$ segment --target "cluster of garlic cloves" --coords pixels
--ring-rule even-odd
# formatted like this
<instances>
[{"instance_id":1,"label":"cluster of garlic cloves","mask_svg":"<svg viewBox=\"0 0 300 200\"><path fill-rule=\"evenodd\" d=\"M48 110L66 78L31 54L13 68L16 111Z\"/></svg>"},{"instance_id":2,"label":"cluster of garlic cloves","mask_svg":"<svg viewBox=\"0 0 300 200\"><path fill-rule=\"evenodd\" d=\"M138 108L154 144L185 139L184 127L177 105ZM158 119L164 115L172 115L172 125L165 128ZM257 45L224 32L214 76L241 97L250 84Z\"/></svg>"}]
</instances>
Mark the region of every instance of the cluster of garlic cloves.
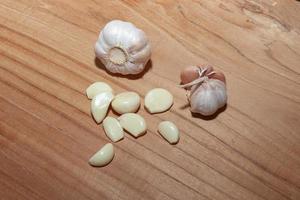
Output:
<instances>
[{"instance_id":1,"label":"cluster of garlic cloves","mask_svg":"<svg viewBox=\"0 0 300 200\"><path fill-rule=\"evenodd\" d=\"M190 109L192 113L198 113L207 116L214 114L217 110L221 108L225 105L227 101L226 82L224 74L222 72L214 71L213 67L209 66L203 67L196 66L192 66L184 69L181 74L181 80L182 84L181 87L188 90L187 96L190 104Z\"/></svg>"},{"instance_id":2,"label":"cluster of garlic cloves","mask_svg":"<svg viewBox=\"0 0 300 200\"><path fill-rule=\"evenodd\" d=\"M106 135L113 143L115 143L123 139L125 131L130 134L135 138L137 138L147 133L147 124L145 120L141 115L137 114L141 104L141 99L138 93L131 91L122 92L114 96L114 91L106 82L95 82L86 88L86 95L91 101L91 114L97 124L103 124L103 128ZM165 89L161 88L154 88L147 92L144 103L146 110L151 114L159 113L167 111L173 104L173 97L171 93ZM101 167L105 166L113 160L115 152L114 147L111 143L108 143L102 147L90 158L89 163L91 166ZM175 124L169 121L162 121L158 127L158 131L164 139L165 139L171 144L176 144L179 140L179 131ZM111 116L107 116L110 107L114 110L116 115L121 115L116 118Z\"/></svg>"},{"instance_id":3,"label":"cluster of garlic cloves","mask_svg":"<svg viewBox=\"0 0 300 200\"><path fill-rule=\"evenodd\" d=\"M132 74L137 74L143 71L146 64L150 58L151 54L151 48L146 35L141 29L139 29L130 22L126 22L119 20L113 20L106 24L100 34L95 46L95 51L96 55L105 66L107 70L113 73L118 73L123 75Z\"/></svg>"}]
</instances>

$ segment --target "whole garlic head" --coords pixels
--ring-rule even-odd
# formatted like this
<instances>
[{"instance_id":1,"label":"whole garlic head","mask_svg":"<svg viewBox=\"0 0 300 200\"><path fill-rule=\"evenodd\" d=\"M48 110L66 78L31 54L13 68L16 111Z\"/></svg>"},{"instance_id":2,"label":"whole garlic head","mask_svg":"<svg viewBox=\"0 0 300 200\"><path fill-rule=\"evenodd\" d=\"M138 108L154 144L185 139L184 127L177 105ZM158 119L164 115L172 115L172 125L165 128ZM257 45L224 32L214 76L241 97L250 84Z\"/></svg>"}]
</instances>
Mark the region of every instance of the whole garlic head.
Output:
<instances>
[{"instance_id":1,"label":"whole garlic head","mask_svg":"<svg viewBox=\"0 0 300 200\"><path fill-rule=\"evenodd\" d=\"M212 67L189 67L185 69L181 75L182 82L186 84L180 86L189 90L187 94L190 103L191 109L190 107L191 112L196 113L203 114L201 115L208 116L214 114L217 110L225 105L227 101L227 95L225 82L225 77L222 72L214 71ZM195 75L198 74L198 77ZM187 83L187 81L191 81Z\"/></svg>"},{"instance_id":2,"label":"whole garlic head","mask_svg":"<svg viewBox=\"0 0 300 200\"><path fill-rule=\"evenodd\" d=\"M142 72L151 55L151 50L150 45L147 38L145 34L142 30L135 27L132 23L126 22L119 20L113 20L106 24L100 34L95 46L95 51L96 55L110 72L115 73L119 73L124 75L131 74L137 74Z\"/></svg>"}]
</instances>

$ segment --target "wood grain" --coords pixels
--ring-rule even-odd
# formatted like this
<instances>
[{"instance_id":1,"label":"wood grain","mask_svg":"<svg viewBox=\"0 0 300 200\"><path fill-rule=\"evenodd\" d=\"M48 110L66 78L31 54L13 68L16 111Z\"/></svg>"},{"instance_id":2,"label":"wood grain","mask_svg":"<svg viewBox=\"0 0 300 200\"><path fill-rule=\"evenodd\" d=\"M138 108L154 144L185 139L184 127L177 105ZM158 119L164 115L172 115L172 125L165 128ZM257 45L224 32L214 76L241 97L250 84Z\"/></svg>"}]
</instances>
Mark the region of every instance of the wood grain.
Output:
<instances>
[{"instance_id":1,"label":"wood grain","mask_svg":"<svg viewBox=\"0 0 300 200\"><path fill-rule=\"evenodd\" d=\"M246 0L184 1L162 0L153 1L49 0L1 0L0 5L0 193L0 199L160 199L206 199L267 200L300 199L300 19L300 3L293 0ZM106 81L118 92L128 90L138 92L143 98L147 91L154 87L164 87L174 94L175 102L170 112L150 116L143 108L139 112L147 121L149 129L145 136L137 139L127 135L123 141L115 144L116 156L110 165L104 168L93 168L86 162L92 154L108 141L101 126L95 124L90 115L89 101L85 95L85 88L94 81ZM102 27L111 19L120 19L131 21L146 32L152 45L153 55L145 73L137 77L110 76L95 58L93 46ZM226 74L229 98L227 107L212 119L193 117L186 106L185 92L176 86L179 82L179 73L186 66L200 63L210 63ZM178 145L171 146L157 134L157 124L163 120L175 121L181 132L181 139Z\"/></svg>"}]
</instances>

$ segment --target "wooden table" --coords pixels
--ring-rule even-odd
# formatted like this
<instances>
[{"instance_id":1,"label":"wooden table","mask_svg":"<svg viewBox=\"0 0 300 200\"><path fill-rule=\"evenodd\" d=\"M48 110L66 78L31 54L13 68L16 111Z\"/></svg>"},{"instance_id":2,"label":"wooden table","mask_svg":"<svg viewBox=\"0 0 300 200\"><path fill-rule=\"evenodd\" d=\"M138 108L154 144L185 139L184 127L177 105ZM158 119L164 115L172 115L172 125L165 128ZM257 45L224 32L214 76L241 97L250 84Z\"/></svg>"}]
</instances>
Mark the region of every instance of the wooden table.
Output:
<instances>
[{"instance_id":1,"label":"wooden table","mask_svg":"<svg viewBox=\"0 0 300 200\"><path fill-rule=\"evenodd\" d=\"M0 199L6 200L19 199L49 199L53 200L80 199L153 199L162 200L173 199L182 200L199 199L271 200L300 199L300 17L300 2L293 0L218 0L179 1L163 0L155 1L49 0L1 0L0 5ZM149 129L145 136L137 139L127 135L123 141L114 144L116 153L113 163L103 168L92 168L87 162L90 156L108 141L101 125L96 125L90 115L90 102L85 95L86 86L96 81L106 81L118 92L130 90L137 92L143 97L147 91L155 87L163 87L172 92L175 98L171 111L161 114L151 115L141 108L139 112L147 121ZM113 18L131 21L146 32L152 45L152 59L145 72L139 76L123 77L109 75L95 58L94 44L102 27ZM186 66L208 62L226 74L229 98L227 107L217 115L210 118L192 117L186 105L185 91L177 87L180 71ZM171 120L179 126L182 140L175 146L169 145L157 132L157 124L163 120Z\"/></svg>"}]
</instances>

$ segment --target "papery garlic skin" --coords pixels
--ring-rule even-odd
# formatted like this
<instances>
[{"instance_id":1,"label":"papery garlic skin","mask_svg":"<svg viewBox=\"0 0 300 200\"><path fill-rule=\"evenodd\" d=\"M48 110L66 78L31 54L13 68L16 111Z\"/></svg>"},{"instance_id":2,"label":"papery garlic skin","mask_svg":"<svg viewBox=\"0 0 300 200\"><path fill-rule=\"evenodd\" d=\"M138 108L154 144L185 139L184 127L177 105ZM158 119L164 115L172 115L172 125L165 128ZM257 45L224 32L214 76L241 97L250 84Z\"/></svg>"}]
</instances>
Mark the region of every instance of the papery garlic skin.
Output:
<instances>
[{"instance_id":1,"label":"papery garlic skin","mask_svg":"<svg viewBox=\"0 0 300 200\"><path fill-rule=\"evenodd\" d=\"M213 71L213 67L209 65L198 65L196 66L189 66L185 68L181 71L180 77L181 81L182 84L186 84L191 82L199 77L199 73L203 70L206 69L205 74L208 74L212 72Z\"/></svg>"},{"instance_id":2,"label":"papery garlic skin","mask_svg":"<svg viewBox=\"0 0 300 200\"><path fill-rule=\"evenodd\" d=\"M182 85L179 86L187 90L187 95L191 108L190 107L191 112L196 113L203 114L201 115L208 116L214 114L217 110L225 105L227 101L226 82L225 76L222 72L214 71L212 66L206 65L208 66L194 66L186 67L181 73L181 79Z\"/></svg>"},{"instance_id":3,"label":"papery garlic skin","mask_svg":"<svg viewBox=\"0 0 300 200\"><path fill-rule=\"evenodd\" d=\"M221 81L216 79L207 79L201 84L192 86L191 91L189 97L191 109L191 112L195 113L199 113L205 116L208 116L214 114L217 110L225 105L227 101L227 95L225 83Z\"/></svg>"},{"instance_id":4,"label":"papery garlic skin","mask_svg":"<svg viewBox=\"0 0 300 200\"><path fill-rule=\"evenodd\" d=\"M95 46L95 51L96 55L101 61L105 65L106 69L113 73L119 73L124 75L131 74L137 74L142 72L151 55L151 48L146 35L142 30L135 27L132 23L119 20L113 20L106 24L100 34Z\"/></svg>"}]
</instances>

